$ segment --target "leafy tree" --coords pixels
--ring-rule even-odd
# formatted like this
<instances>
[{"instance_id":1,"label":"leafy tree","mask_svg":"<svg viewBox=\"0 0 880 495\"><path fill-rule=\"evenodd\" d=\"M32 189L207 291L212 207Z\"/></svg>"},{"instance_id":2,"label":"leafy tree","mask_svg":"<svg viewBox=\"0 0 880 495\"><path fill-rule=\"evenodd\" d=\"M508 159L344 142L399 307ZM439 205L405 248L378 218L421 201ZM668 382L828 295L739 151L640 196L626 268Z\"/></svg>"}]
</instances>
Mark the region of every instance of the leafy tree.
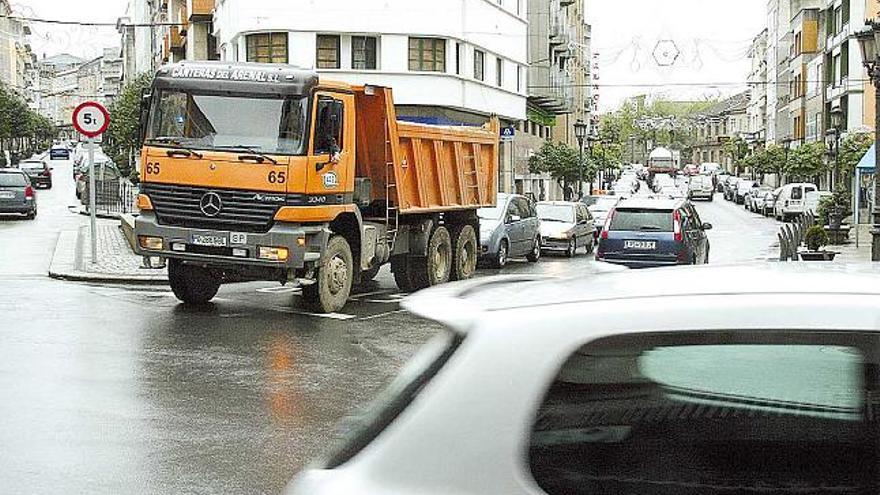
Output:
<instances>
[{"instance_id":1,"label":"leafy tree","mask_svg":"<svg viewBox=\"0 0 880 495\"><path fill-rule=\"evenodd\" d=\"M790 151L789 152L789 157L785 172L793 178L803 180L810 180L826 172L827 166L825 159L826 148L824 143L820 142L815 142L802 145Z\"/></svg>"},{"instance_id":2,"label":"leafy tree","mask_svg":"<svg viewBox=\"0 0 880 495\"><path fill-rule=\"evenodd\" d=\"M529 171L536 174L547 173L563 187L569 184L576 183L580 178L579 157L578 150L563 143L558 143L551 141L546 141L540 150L529 158ZM593 178L596 170L591 167L585 155L583 176L585 181Z\"/></svg>"},{"instance_id":3,"label":"leafy tree","mask_svg":"<svg viewBox=\"0 0 880 495\"><path fill-rule=\"evenodd\" d=\"M874 138L872 134L868 133L857 133L849 135L841 141L838 155L839 165L842 174L847 175L853 174L858 163L869 149L874 142Z\"/></svg>"},{"instance_id":4,"label":"leafy tree","mask_svg":"<svg viewBox=\"0 0 880 495\"><path fill-rule=\"evenodd\" d=\"M726 156L730 157L735 167L739 167L740 164L744 163L744 159L748 156L749 152L748 144L740 137L734 137L723 144L722 151Z\"/></svg>"},{"instance_id":5,"label":"leafy tree","mask_svg":"<svg viewBox=\"0 0 880 495\"><path fill-rule=\"evenodd\" d=\"M756 172L763 174L773 174L780 175L786 170L787 154L783 147L775 144L770 144L763 148L757 150L748 158L749 165L755 168Z\"/></svg>"},{"instance_id":6,"label":"leafy tree","mask_svg":"<svg viewBox=\"0 0 880 495\"><path fill-rule=\"evenodd\" d=\"M141 104L143 92L151 86L153 76L148 72L135 78L123 88L119 96L108 109L111 117L106 136L105 151L117 165L124 175L128 175L132 172L129 165L129 155L139 149L141 144L139 140L140 134L139 125Z\"/></svg>"}]
</instances>

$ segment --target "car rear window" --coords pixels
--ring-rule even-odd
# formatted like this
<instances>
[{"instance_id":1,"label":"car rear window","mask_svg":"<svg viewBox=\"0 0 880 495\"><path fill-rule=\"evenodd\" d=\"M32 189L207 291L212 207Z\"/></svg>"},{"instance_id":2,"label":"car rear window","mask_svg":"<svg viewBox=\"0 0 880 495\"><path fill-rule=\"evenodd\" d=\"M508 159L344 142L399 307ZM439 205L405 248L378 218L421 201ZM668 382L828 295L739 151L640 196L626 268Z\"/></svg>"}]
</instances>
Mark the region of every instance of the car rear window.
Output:
<instances>
[{"instance_id":1,"label":"car rear window","mask_svg":"<svg viewBox=\"0 0 880 495\"><path fill-rule=\"evenodd\" d=\"M615 231L650 231L671 232L673 229L673 216L671 210L642 209L617 209L614 214L610 226L610 230Z\"/></svg>"},{"instance_id":2,"label":"car rear window","mask_svg":"<svg viewBox=\"0 0 880 495\"><path fill-rule=\"evenodd\" d=\"M10 173L0 173L0 186L13 187L23 187L28 185L28 181L24 175L20 173Z\"/></svg>"},{"instance_id":3,"label":"car rear window","mask_svg":"<svg viewBox=\"0 0 880 495\"><path fill-rule=\"evenodd\" d=\"M544 397L533 427L528 456L532 474L542 489L550 495L572 494L709 495L758 493L779 494L878 493L877 414L875 405L880 381L880 367L875 350L880 342L876 334L767 332L756 333L646 335L615 337L582 347L566 361Z\"/></svg>"},{"instance_id":4,"label":"car rear window","mask_svg":"<svg viewBox=\"0 0 880 495\"><path fill-rule=\"evenodd\" d=\"M563 222L573 223L575 220L575 211L573 207L569 205L558 205L538 204L536 208L538 216L541 220Z\"/></svg>"},{"instance_id":5,"label":"car rear window","mask_svg":"<svg viewBox=\"0 0 880 495\"><path fill-rule=\"evenodd\" d=\"M396 378L366 407L358 414L343 422L343 439L330 453L322 465L328 469L333 469L347 462L377 437L412 403L425 387L439 372L462 343L463 335L445 329L428 342L404 367Z\"/></svg>"},{"instance_id":6,"label":"car rear window","mask_svg":"<svg viewBox=\"0 0 880 495\"><path fill-rule=\"evenodd\" d=\"M45 165L41 162L22 162L19 164L19 168L29 170L41 170L45 169Z\"/></svg>"}]
</instances>

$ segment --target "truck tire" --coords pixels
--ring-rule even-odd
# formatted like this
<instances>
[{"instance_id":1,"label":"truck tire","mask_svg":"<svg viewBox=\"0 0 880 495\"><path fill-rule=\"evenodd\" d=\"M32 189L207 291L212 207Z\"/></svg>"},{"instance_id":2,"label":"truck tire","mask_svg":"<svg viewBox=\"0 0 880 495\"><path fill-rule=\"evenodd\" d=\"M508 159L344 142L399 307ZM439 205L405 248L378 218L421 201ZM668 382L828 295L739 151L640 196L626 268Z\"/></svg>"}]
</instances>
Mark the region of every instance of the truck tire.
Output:
<instances>
[{"instance_id":1,"label":"truck tire","mask_svg":"<svg viewBox=\"0 0 880 495\"><path fill-rule=\"evenodd\" d=\"M339 235L334 235L329 240L325 253L323 265L317 270L315 283L303 287L303 296L307 306L315 312L324 313L333 313L342 309L350 296L353 276L353 258L350 246L347 240Z\"/></svg>"},{"instance_id":2,"label":"truck tire","mask_svg":"<svg viewBox=\"0 0 880 495\"><path fill-rule=\"evenodd\" d=\"M452 271L450 276L450 280L467 280L473 277L476 270L478 254L478 246L476 234L472 225L464 225L454 228L452 234L454 250L453 255Z\"/></svg>"},{"instance_id":3,"label":"truck tire","mask_svg":"<svg viewBox=\"0 0 880 495\"><path fill-rule=\"evenodd\" d=\"M407 293L414 292L415 288L412 279L412 274L411 259L405 255L399 255L391 258L391 267L396 284L401 291Z\"/></svg>"},{"instance_id":4,"label":"truck tire","mask_svg":"<svg viewBox=\"0 0 880 495\"><path fill-rule=\"evenodd\" d=\"M414 290L419 290L449 282L452 269L453 254L451 236L446 227L440 226L433 231L429 240L427 248L427 256L423 258L412 258L409 265L412 269L411 278Z\"/></svg>"},{"instance_id":5,"label":"truck tire","mask_svg":"<svg viewBox=\"0 0 880 495\"><path fill-rule=\"evenodd\" d=\"M185 264L179 260L171 259L168 263L168 275L170 285L175 296L185 304L202 305L207 303L216 296L222 281L219 275L209 269L195 265Z\"/></svg>"}]
</instances>

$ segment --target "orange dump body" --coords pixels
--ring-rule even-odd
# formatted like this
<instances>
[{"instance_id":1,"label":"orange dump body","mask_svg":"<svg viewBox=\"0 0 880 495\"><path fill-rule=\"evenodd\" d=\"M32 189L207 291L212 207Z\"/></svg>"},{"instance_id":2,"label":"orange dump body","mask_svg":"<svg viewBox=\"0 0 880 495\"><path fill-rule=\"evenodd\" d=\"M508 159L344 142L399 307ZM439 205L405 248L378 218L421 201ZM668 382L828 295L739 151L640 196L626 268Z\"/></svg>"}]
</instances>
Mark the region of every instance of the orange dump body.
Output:
<instances>
[{"instance_id":1,"label":"orange dump body","mask_svg":"<svg viewBox=\"0 0 880 495\"><path fill-rule=\"evenodd\" d=\"M371 179L373 200L387 200L403 214L429 213L495 206L498 183L499 135L500 128L497 118L482 127L424 125L398 121L390 88L359 87L355 89L357 114L357 140L356 177Z\"/></svg>"}]
</instances>

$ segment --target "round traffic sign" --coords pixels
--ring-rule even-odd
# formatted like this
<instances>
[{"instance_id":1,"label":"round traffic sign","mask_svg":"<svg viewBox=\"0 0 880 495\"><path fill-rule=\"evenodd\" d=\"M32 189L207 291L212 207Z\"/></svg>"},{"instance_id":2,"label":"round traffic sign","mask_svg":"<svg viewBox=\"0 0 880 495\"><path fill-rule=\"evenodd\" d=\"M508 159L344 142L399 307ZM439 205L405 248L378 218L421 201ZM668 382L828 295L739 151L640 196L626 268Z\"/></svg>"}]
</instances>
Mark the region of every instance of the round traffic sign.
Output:
<instances>
[{"instance_id":1,"label":"round traffic sign","mask_svg":"<svg viewBox=\"0 0 880 495\"><path fill-rule=\"evenodd\" d=\"M73 127L80 133L87 137L92 138L96 137L104 133L109 125L110 121L110 117L109 113L104 106L96 102L89 101L81 104L73 111Z\"/></svg>"}]
</instances>

